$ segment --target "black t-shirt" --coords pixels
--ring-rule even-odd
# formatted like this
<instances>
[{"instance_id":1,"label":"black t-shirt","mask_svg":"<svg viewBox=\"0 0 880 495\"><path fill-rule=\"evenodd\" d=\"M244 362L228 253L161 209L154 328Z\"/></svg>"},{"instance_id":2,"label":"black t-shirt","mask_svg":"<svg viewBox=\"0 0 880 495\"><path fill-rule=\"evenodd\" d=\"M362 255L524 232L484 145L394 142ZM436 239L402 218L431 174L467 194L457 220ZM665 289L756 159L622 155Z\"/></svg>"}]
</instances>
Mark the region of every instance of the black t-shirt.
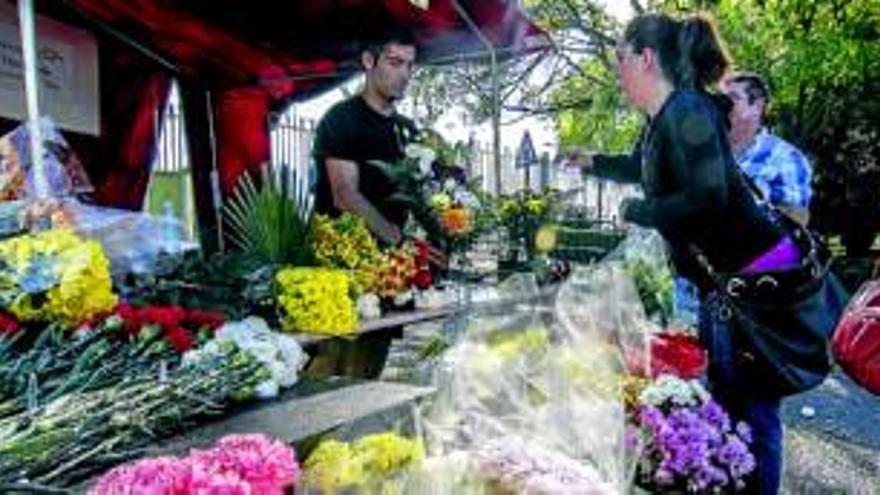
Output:
<instances>
[{"instance_id":1,"label":"black t-shirt","mask_svg":"<svg viewBox=\"0 0 880 495\"><path fill-rule=\"evenodd\" d=\"M728 272L738 271L780 241L785 233L767 217L756 202L734 160L726 133L726 117L707 94L689 90L679 90L669 97L656 117L648 124L637 152L627 158L604 157L595 161L595 174L613 179L641 182L645 192L645 199L633 203L626 211L627 220L641 225L658 229L672 248L672 255L681 274L697 279L689 245L696 246L719 271Z\"/></svg>"},{"instance_id":2,"label":"black t-shirt","mask_svg":"<svg viewBox=\"0 0 880 495\"><path fill-rule=\"evenodd\" d=\"M313 153L317 169L317 178L315 194L315 212L336 216L342 212L335 207L329 178L326 168L326 159L331 158L347 160L357 163L359 171L359 188L362 195L369 201L391 222L402 227L407 217L407 211L399 204L387 199L396 191L395 186L379 168L368 162L373 161L394 162L404 157L404 147L416 137L417 129L412 121L395 113L390 116L382 115L371 108L359 94L333 106L321 120L317 127Z\"/></svg>"}]
</instances>

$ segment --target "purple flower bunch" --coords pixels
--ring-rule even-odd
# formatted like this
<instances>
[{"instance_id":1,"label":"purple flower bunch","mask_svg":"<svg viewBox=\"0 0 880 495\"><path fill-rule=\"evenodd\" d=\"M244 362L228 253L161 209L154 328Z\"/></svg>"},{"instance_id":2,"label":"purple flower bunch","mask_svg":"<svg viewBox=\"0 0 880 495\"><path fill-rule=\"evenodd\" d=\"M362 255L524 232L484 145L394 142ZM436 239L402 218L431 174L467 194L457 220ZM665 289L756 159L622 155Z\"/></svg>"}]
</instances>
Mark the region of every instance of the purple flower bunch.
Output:
<instances>
[{"instance_id":1,"label":"purple flower bunch","mask_svg":"<svg viewBox=\"0 0 880 495\"><path fill-rule=\"evenodd\" d=\"M743 478L755 469L756 462L748 447L752 440L750 427L741 421L733 426L728 415L718 403L710 398L696 403L685 404L671 400L659 405L645 405L640 408L637 419L642 449L639 461L642 476L650 477L649 482L661 488L671 489L680 488L690 492L733 491L744 486Z\"/></svg>"}]
</instances>

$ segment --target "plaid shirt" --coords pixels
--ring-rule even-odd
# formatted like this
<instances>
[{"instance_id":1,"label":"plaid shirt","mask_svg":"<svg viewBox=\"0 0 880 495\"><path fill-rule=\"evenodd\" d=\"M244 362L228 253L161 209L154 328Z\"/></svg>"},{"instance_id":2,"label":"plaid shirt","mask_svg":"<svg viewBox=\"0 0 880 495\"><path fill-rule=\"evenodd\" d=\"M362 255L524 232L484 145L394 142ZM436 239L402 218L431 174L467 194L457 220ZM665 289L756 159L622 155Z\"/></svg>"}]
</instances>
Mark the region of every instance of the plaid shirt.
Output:
<instances>
[{"instance_id":1,"label":"plaid shirt","mask_svg":"<svg viewBox=\"0 0 880 495\"><path fill-rule=\"evenodd\" d=\"M756 184L772 205L808 208L812 194L811 184L812 172L808 159L802 152L786 141L762 129L758 134L750 147L737 157L737 161L743 170Z\"/></svg>"}]
</instances>

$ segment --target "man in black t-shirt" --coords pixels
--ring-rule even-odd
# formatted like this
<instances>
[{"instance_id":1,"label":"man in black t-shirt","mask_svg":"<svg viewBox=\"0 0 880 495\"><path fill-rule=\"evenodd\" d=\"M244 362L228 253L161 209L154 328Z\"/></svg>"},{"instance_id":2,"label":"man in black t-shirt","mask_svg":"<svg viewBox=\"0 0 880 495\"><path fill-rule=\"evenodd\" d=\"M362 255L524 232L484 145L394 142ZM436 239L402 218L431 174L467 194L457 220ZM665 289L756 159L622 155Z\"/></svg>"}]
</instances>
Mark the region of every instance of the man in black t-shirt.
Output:
<instances>
[{"instance_id":1,"label":"man in black t-shirt","mask_svg":"<svg viewBox=\"0 0 880 495\"><path fill-rule=\"evenodd\" d=\"M416 138L417 130L412 121L396 113L394 105L403 95L411 75L416 57L416 48L410 34L404 31L390 33L380 42L367 47L362 54L361 60L365 70L365 86L361 93L335 105L321 120L317 129L313 153L317 169L316 200L315 208L317 212L335 216L346 210L364 218L368 227L377 239L387 244L398 244L402 239L402 228L408 212L388 199L395 191L394 185L372 161L394 162L404 157L404 146Z\"/></svg>"},{"instance_id":2,"label":"man in black t-shirt","mask_svg":"<svg viewBox=\"0 0 880 495\"><path fill-rule=\"evenodd\" d=\"M336 216L346 211L364 218L370 231L384 245L398 245L403 239L402 230L409 213L402 205L389 199L396 191L395 184L372 161L394 162L403 158L405 146L416 138L417 130L412 121L396 113L394 105L403 96L414 66L416 50L411 34L405 31L389 31L383 39L368 46L360 57L365 70L365 86L361 93L335 105L321 120L317 128L313 154L317 170L317 181L315 191L315 212ZM362 334L355 341L336 341L322 346L309 368L314 373L374 378L380 374L386 360L391 339L401 335L401 328L395 327ZM442 254L432 248L428 256L436 265L443 262Z\"/></svg>"}]
</instances>

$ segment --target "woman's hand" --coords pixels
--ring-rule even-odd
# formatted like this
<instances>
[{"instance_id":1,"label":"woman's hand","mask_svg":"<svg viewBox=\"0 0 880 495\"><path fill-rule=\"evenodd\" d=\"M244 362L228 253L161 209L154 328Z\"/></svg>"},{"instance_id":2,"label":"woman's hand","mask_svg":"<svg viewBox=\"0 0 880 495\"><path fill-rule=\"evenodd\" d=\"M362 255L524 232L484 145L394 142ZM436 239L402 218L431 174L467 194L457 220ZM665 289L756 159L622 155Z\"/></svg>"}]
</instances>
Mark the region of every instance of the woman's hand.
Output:
<instances>
[{"instance_id":1,"label":"woman's hand","mask_svg":"<svg viewBox=\"0 0 880 495\"><path fill-rule=\"evenodd\" d=\"M575 167L580 168L582 172L589 173L593 167L593 159L594 153L589 152L577 147L570 147L561 151L557 157L557 162L561 162L565 167Z\"/></svg>"}]
</instances>

